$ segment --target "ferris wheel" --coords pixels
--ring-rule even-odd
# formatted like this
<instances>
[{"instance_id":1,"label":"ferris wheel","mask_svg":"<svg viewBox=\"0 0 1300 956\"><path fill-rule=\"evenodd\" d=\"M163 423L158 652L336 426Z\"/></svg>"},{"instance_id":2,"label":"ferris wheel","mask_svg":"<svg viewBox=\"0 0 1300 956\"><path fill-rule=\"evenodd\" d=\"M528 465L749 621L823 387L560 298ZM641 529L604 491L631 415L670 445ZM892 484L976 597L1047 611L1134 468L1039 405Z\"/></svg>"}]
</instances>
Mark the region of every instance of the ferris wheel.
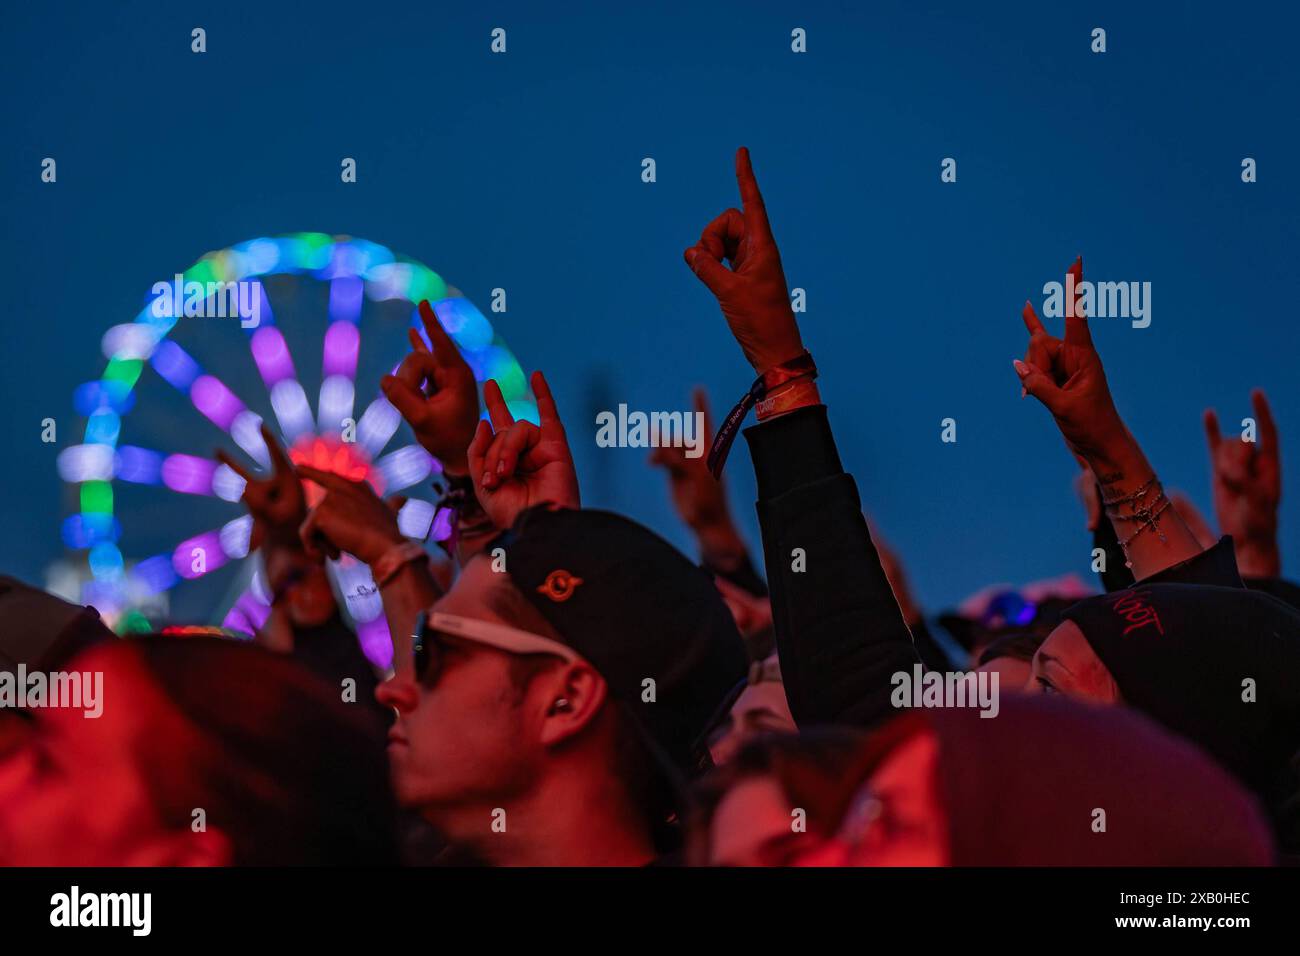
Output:
<instances>
[{"instance_id":1,"label":"ferris wheel","mask_svg":"<svg viewBox=\"0 0 1300 956\"><path fill-rule=\"evenodd\" d=\"M118 630L151 629L161 623L148 614L160 597L212 574L228 575L237 586L219 625L250 636L270 614L270 596L264 576L249 549L252 520L239 503L246 482L234 470L206 455L172 450L173 445L214 425L262 470L272 466L261 428L265 419L295 461L370 483L378 494L409 493L442 470L440 464L415 441L389 448L404 422L378 388L378 375L394 370L407 323L425 337L416 306L427 299L480 382L496 379L515 417L537 421L536 407L519 363L481 311L429 267L368 240L312 232L249 240L205 255L187 270L153 286L135 320L109 327L100 341L106 365L100 377L76 388L73 405L86 420L83 440L58 454L59 476L72 487L74 510L62 522L63 543L87 563L81 598ZM132 521L149 526L150 535L137 535L115 510L116 497L127 488L226 502L230 517L217 525L178 527L176 544L151 554L134 550L135 538L158 536L150 505L133 508ZM327 567L368 657L385 667L392 648L377 588L366 565L346 553ZM450 536L449 515L426 498L410 496L397 515L402 533L421 540L442 540ZM363 333L374 325L382 334L374 379L359 372ZM155 379L167 385L159 394L166 408L143 413L142 384ZM214 359L208 368L177 337L186 328ZM289 341L315 343L312 368L295 360ZM188 520L198 507L167 512L167 526ZM318 374L315 409L302 380ZM226 381L242 381L260 395L238 394ZM255 410L269 403L269 417Z\"/></svg>"}]
</instances>

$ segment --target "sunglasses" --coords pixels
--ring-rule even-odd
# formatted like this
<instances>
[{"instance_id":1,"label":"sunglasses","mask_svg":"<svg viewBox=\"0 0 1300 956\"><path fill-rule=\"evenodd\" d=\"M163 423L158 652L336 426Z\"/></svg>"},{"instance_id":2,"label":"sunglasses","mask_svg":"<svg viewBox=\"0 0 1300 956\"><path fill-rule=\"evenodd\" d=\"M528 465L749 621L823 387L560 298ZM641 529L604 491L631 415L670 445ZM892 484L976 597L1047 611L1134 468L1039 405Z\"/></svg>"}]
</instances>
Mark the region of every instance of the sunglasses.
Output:
<instances>
[{"instance_id":1,"label":"sunglasses","mask_svg":"<svg viewBox=\"0 0 1300 956\"><path fill-rule=\"evenodd\" d=\"M515 655L546 654L556 656L568 663L583 661L582 657L567 645L543 636L505 625L439 612L420 611L417 616L413 638L413 655L417 679L427 686L432 686L440 675L442 662L446 655L448 637L460 639Z\"/></svg>"}]
</instances>

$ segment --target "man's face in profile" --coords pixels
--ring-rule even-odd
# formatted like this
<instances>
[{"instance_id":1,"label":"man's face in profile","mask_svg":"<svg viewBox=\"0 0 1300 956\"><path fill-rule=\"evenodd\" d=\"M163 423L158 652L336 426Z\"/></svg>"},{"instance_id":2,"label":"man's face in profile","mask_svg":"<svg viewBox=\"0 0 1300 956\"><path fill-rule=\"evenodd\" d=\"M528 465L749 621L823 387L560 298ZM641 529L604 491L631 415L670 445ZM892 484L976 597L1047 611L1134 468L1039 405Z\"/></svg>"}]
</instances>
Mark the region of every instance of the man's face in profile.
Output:
<instances>
[{"instance_id":1,"label":"man's face in profile","mask_svg":"<svg viewBox=\"0 0 1300 956\"><path fill-rule=\"evenodd\" d=\"M446 812L477 807L525 788L540 750L529 746L529 732L510 673L511 654L450 635L433 634L429 652L432 657L425 677L417 679L409 662L378 690L379 702L395 708L398 716L390 731L388 752L397 796L404 805L421 809L436 824ZM506 575L492 572L490 559L480 556L470 561L449 592L432 607L435 611L517 627L521 625L498 612L501 602L491 600L495 588L512 587Z\"/></svg>"}]
</instances>

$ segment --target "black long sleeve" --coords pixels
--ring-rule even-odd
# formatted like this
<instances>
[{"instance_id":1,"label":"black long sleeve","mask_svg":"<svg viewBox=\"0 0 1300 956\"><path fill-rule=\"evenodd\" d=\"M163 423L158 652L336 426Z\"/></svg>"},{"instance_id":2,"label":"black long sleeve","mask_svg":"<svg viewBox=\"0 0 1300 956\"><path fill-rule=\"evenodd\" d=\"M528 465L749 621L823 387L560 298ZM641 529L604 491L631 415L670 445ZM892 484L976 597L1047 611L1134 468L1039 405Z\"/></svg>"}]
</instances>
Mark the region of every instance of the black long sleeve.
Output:
<instances>
[{"instance_id":1,"label":"black long sleeve","mask_svg":"<svg viewBox=\"0 0 1300 956\"><path fill-rule=\"evenodd\" d=\"M1141 583L1175 583L1238 587L1245 587L1236 564L1234 543L1230 536L1224 536L1214 545L1194 556L1146 578ZM1105 571L1099 573L1105 592L1110 592L1134 586L1136 582L1131 570L1125 565L1125 558L1110 521L1103 517L1093 535L1094 548L1101 548L1105 553Z\"/></svg>"},{"instance_id":2,"label":"black long sleeve","mask_svg":"<svg viewBox=\"0 0 1300 956\"><path fill-rule=\"evenodd\" d=\"M757 504L778 649L787 698L799 726L833 723L870 727L891 714L891 676L898 671L910 672L919 661L911 634L898 607L863 516L855 481L842 468L823 405L801 409L745 430L756 472L759 498ZM802 552L804 570L799 570L798 552Z\"/></svg>"}]
</instances>

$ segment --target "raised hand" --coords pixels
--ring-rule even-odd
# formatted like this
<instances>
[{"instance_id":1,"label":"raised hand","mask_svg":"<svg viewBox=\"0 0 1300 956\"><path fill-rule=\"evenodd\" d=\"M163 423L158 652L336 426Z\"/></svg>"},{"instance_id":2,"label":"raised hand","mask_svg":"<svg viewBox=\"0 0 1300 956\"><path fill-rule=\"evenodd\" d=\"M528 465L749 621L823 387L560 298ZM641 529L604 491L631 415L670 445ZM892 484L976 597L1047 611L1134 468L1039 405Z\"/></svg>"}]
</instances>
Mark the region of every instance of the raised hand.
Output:
<instances>
[{"instance_id":1,"label":"raised hand","mask_svg":"<svg viewBox=\"0 0 1300 956\"><path fill-rule=\"evenodd\" d=\"M1135 579L1139 581L1200 553L1203 548L1164 495L1151 466L1114 406L1100 358L1092 341L1086 318L1076 302L1067 302L1064 340L1050 335L1028 301L1021 314L1031 337L1025 359L1013 363L1022 384L1022 395L1031 394L1050 410L1070 450L1091 470L1102 491L1101 508L1111 522ZM1082 261L1079 257L1070 268L1076 290L1082 285Z\"/></svg>"},{"instance_id":2,"label":"raised hand","mask_svg":"<svg viewBox=\"0 0 1300 956\"><path fill-rule=\"evenodd\" d=\"M743 212L731 207L706 226L698 243L683 252L686 262L717 299L732 332L752 366L760 374L803 353L803 345L789 298L780 258L746 148L742 147L736 153L736 174L742 200ZM730 262L730 269L723 265L724 258Z\"/></svg>"},{"instance_id":3,"label":"raised hand","mask_svg":"<svg viewBox=\"0 0 1300 956\"><path fill-rule=\"evenodd\" d=\"M363 481L353 481L330 472L299 464L297 471L300 476L317 484L325 491L325 495L306 517L297 532L307 552L318 559L338 559L342 552L347 552L366 564L372 564L394 545L404 540L398 526L395 508L381 500L370 485Z\"/></svg>"},{"instance_id":4,"label":"raised hand","mask_svg":"<svg viewBox=\"0 0 1300 956\"><path fill-rule=\"evenodd\" d=\"M469 470L465 451L474 435L479 416L479 405L476 381L473 373L427 301L418 304L421 318L434 350L430 352L414 328L408 331L413 350L401 363L395 375L384 376L381 380L381 390L412 428L420 444L440 461L446 474L463 475Z\"/></svg>"},{"instance_id":5,"label":"raised hand","mask_svg":"<svg viewBox=\"0 0 1300 956\"><path fill-rule=\"evenodd\" d=\"M530 507L545 502L568 508L580 508L578 481L572 457L554 399L541 371L534 373L531 382L539 413L540 427L526 421L515 421L497 383L489 380L484 386L484 396L491 422L481 420L467 451L468 463L479 503L498 529L510 528L518 514Z\"/></svg>"},{"instance_id":6,"label":"raised hand","mask_svg":"<svg viewBox=\"0 0 1300 956\"><path fill-rule=\"evenodd\" d=\"M721 482L715 480L709 470L704 456L692 458L687 456L685 446L661 445L650 454L650 463L664 468L668 474L673 501L678 515L686 525L695 531L732 522L724 487ZM707 397L703 389L695 388L693 395L694 410L703 416L704 432L699 439L706 449L712 442L713 428Z\"/></svg>"},{"instance_id":7,"label":"raised hand","mask_svg":"<svg viewBox=\"0 0 1300 956\"><path fill-rule=\"evenodd\" d=\"M684 446L660 445L650 454L650 463L664 468L668 475L673 502L678 515L694 534L699 544L704 561L713 568L732 569L744 561L747 551L737 529L728 503L724 484L713 476L708 467L706 457L689 458ZM713 425L706 393L702 388L695 388L693 395L694 410L702 416L703 432L699 437L702 447L709 448L713 438Z\"/></svg>"},{"instance_id":8,"label":"raised hand","mask_svg":"<svg viewBox=\"0 0 1300 956\"><path fill-rule=\"evenodd\" d=\"M277 545L296 545L298 528L306 516L307 509L304 491L291 461L266 424L262 423L261 432L272 461L273 469L269 476L257 477L223 450L218 449L214 454L217 459L245 480L246 484L242 499L254 521L249 550L256 550L265 539Z\"/></svg>"},{"instance_id":9,"label":"raised hand","mask_svg":"<svg viewBox=\"0 0 1300 956\"><path fill-rule=\"evenodd\" d=\"M1076 456L1093 464L1105 459L1116 443L1123 441L1127 433L1110 394L1101 360L1093 344L1087 322L1076 303L1067 303L1064 339L1056 338L1047 332L1031 303L1027 300L1021 315L1031 338L1024 360L1013 363L1022 384L1022 393L1034 396L1052 413L1065 441ZM1077 289L1082 282L1082 262L1080 256L1070 268Z\"/></svg>"},{"instance_id":10,"label":"raised hand","mask_svg":"<svg viewBox=\"0 0 1300 956\"><path fill-rule=\"evenodd\" d=\"M1216 413L1210 408L1204 412L1204 421L1211 461L1214 505L1221 532L1233 536L1241 572L1247 576L1274 577L1280 573L1280 559L1276 543L1277 514L1281 493L1281 479L1277 428L1263 390L1255 389L1251 394L1257 429L1257 442L1249 442L1222 438Z\"/></svg>"}]
</instances>

